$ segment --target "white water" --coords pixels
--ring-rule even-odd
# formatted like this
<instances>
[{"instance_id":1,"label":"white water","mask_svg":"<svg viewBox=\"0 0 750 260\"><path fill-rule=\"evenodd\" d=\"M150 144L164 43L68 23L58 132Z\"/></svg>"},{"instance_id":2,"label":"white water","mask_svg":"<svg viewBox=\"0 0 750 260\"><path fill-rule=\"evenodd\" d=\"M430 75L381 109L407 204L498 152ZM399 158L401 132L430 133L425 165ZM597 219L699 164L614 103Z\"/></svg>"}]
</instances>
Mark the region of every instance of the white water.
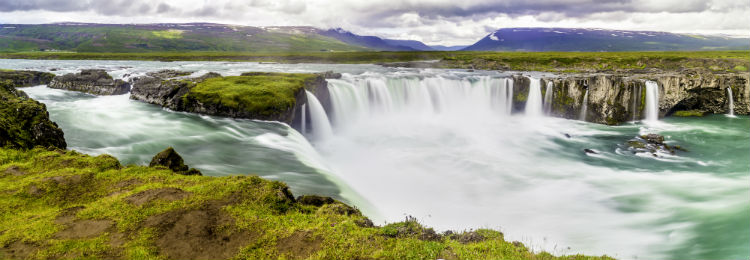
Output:
<instances>
[{"instance_id":1,"label":"white water","mask_svg":"<svg viewBox=\"0 0 750 260\"><path fill-rule=\"evenodd\" d=\"M729 116L735 116L734 111L734 106L732 89L728 87L727 89L729 104L728 110Z\"/></svg>"},{"instance_id":2,"label":"white water","mask_svg":"<svg viewBox=\"0 0 750 260\"><path fill-rule=\"evenodd\" d=\"M588 89L586 89L582 103L582 106L581 111L579 116L579 120L584 121L586 121L587 110L588 102Z\"/></svg>"},{"instance_id":3,"label":"white water","mask_svg":"<svg viewBox=\"0 0 750 260\"><path fill-rule=\"evenodd\" d=\"M532 117L539 117L543 115L542 110L542 99L541 92L540 79L536 78L529 78L530 82L529 91L527 100L525 110L526 115Z\"/></svg>"},{"instance_id":4,"label":"white water","mask_svg":"<svg viewBox=\"0 0 750 260\"><path fill-rule=\"evenodd\" d=\"M323 140L332 136L332 130L331 125L325 110L315 95L308 91L306 91L307 100L309 105L310 117L311 122L310 127L314 136L316 140Z\"/></svg>"},{"instance_id":5,"label":"white water","mask_svg":"<svg viewBox=\"0 0 750 260\"><path fill-rule=\"evenodd\" d=\"M552 104L552 100L553 82L549 81L547 84L544 100L544 111L545 115L549 115L551 111Z\"/></svg>"},{"instance_id":6,"label":"white water","mask_svg":"<svg viewBox=\"0 0 750 260\"><path fill-rule=\"evenodd\" d=\"M646 81L645 86L646 84L646 93L645 102L646 100L645 109L645 116L644 120L647 122L657 122L659 119L659 88L658 83L651 81Z\"/></svg>"}]
</instances>

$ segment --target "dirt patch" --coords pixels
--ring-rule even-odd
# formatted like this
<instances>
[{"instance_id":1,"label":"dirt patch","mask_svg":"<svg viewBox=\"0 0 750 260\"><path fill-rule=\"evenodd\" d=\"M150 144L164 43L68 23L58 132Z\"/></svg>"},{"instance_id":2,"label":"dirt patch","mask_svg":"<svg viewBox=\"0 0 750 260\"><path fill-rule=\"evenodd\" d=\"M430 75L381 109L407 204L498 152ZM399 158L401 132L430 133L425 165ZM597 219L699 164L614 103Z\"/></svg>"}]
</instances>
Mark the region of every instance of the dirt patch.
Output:
<instances>
[{"instance_id":1,"label":"dirt patch","mask_svg":"<svg viewBox=\"0 0 750 260\"><path fill-rule=\"evenodd\" d=\"M297 231L288 237L277 240L277 249L281 254L285 254L289 256L293 259L306 259L321 248L322 238L315 236L309 231Z\"/></svg>"},{"instance_id":2,"label":"dirt patch","mask_svg":"<svg viewBox=\"0 0 750 260\"><path fill-rule=\"evenodd\" d=\"M66 226L68 227L63 230L58 232L54 235L55 238L64 239L72 239L91 238L96 237L112 229L114 222L110 220L75 220L70 223Z\"/></svg>"},{"instance_id":3,"label":"dirt patch","mask_svg":"<svg viewBox=\"0 0 750 260\"><path fill-rule=\"evenodd\" d=\"M138 179L132 178L134 179L130 179L118 182L113 187L117 189L130 188L133 186L139 185L143 183L142 182L140 179Z\"/></svg>"},{"instance_id":4,"label":"dirt patch","mask_svg":"<svg viewBox=\"0 0 750 260\"><path fill-rule=\"evenodd\" d=\"M73 222L76 218L76 213L85 208L82 206L77 206L75 207L67 208L63 210L62 211L57 217L55 220L55 223L61 225L66 225Z\"/></svg>"},{"instance_id":5,"label":"dirt patch","mask_svg":"<svg viewBox=\"0 0 750 260\"><path fill-rule=\"evenodd\" d=\"M41 248L40 246L33 244L27 243L20 241L16 241L4 247L0 247L0 259L31 259L33 255L37 253Z\"/></svg>"},{"instance_id":6,"label":"dirt patch","mask_svg":"<svg viewBox=\"0 0 750 260\"><path fill-rule=\"evenodd\" d=\"M127 197L124 200L134 205L139 206L144 204L155 200L174 201L183 199L191 195L189 193L177 188L161 188L157 189L153 189L140 192Z\"/></svg>"},{"instance_id":7,"label":"dirt patch","mask_svg":"<svg viewBox=\"0 0 750 260\"><path fill-rule=\"evenodd\" d=\"M145 226L157 228L161 235L155 243L160 253L170 259L226 259L235 256L241 247L251 243L259 236L248 231L237 231L234 227L234 219L221 210L222 203L210 202L201 209L173 211L150 217L144 222Z\"/></svg>"},{"instance_id":8,"label":"dirt patch","mask_svg":"<svg viewBox=\"0 0 750 260\"><path fill-rule=\"evenodd\" d=\"M10 166L4 170L4 173L9 174L15 176L21 176L26 174L28 173L24 171L18 166Z\"/></svg>"}]
</instances>

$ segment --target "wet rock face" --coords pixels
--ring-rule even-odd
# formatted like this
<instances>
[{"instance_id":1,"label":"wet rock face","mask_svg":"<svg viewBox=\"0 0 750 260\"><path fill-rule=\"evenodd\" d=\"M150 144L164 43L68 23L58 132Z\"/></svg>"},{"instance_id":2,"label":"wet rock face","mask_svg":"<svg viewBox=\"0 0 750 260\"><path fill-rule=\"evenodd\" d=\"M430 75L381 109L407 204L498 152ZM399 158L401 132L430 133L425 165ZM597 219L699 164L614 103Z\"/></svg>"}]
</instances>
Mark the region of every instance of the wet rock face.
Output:
<instances>
[{"instance_id":1,"label":"wet rock face","mask_svg":"<svg viewBox=\"0 0 750 260\"><path fill-rule=\"evenodd\" d=\"M45 72L33 71L0 71L0 82L5 81L9 81L15 87L26 87L31 86L42 85L50 83L55 76L54 74Z\"/></svg>"},{"instance_id":2,"label":"wet rock face","mask_svg":"<svg viewBox=\"0 0 750 260\"><path fill-rule=\"evenodd\" d=\"M646 80L656 81L659 86L659 113L661 117L670 115L678 111L693 111L697 113L708 113L721 114L728 113L729 104L727 88L732 88L735 114L748 114L750 110L750 75L738 73L721 74L689 72L666 74L573 74L550 78L542 78L542 87L548 82L554 83L550 116L572 119L579 119L587 89L588 95L586 121L603 124L614 125L629 121L641 120L645 114ZM529 81L526 77L514 76L514 96L513 111L518 112L523 111L529 88Z\"/></svg>"},{"instance_id":3,"label":"wet rock face","mask_svg":"<svg viewBox=\"0 0 750 260\"><path fill-rule=\"evenodd\" d=\"M678 145L671 146L665 143L665 139L664 136L656 134L649 134L645 135L642 135L628 141L625 145L627 149L634 153L649 153L655 157L659 157L659 154L668 154L672 155L676 154L676 151L687 151L687 150Z\"/></svg>"},{"instance_id":4,"label":"wet rock face","mask_svg":"<svg viewBox=\"0 0 750 260\"><path fill-rule=\"evenodd\" d=\"M184 163L182 158L172 147L168 147L168 148L154 156L148 167L155 167L160 166L165 167L171 170L176 173L184 175L202 175L200 171L196 169L187 167Z\"/></svg>"},{"instance_id":5,"label":"wet rock face","mask_svg":"<svg viewBox=\"0 0 750 260\"><path fill-rule=\"evenodd\" d=\"M10 81L0 81L0 147L6 147L28 149L34 148L35 146L52 147L66 149L66 144L63 132L54 122L50 121L48 113L45 105L29 98L21 91L16 90Z\"/></svg>"},{"instance_id":6,"label":"wet rock face","mask_svg":"<svg viewBox=\"0 0 750 260\"><path fill-rule=\"evenodd\" d=\"M61 76L55 77L48 85L48 87L52 88L76 91L97 95L119 95L128 93L130 90L130 84L120 79L115 80L103 70L97 69L92 69L88 70L83 70L79 73L75 74L71 73Z\"/></svg>"}]
</instances>

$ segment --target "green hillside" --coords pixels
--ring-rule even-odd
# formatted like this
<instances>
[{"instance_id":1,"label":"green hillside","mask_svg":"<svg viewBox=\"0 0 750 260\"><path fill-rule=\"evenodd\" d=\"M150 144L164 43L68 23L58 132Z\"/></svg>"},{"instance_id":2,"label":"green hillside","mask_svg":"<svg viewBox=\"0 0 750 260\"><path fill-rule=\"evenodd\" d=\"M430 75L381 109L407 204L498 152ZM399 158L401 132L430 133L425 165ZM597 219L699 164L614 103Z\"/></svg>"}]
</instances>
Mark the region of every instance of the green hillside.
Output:
<instances>
[{"instance_id":1,"label":"green hillside","mask_svg":"<svg viewBox=\"0 0 750 260\"><path fill-rule=\"evenodd\" d=\"M166 24L120 25L64 23L58 24L24 25L0 25L0 52L39 51L111 52L153 52L176 51L229 51L252 52L286 52L290 51L305 52L338 51L364 51L370 49L345 43L333 38L319 35L319 29L308 27L258 27L212 24Z\"/></svg>"}]
</instances>

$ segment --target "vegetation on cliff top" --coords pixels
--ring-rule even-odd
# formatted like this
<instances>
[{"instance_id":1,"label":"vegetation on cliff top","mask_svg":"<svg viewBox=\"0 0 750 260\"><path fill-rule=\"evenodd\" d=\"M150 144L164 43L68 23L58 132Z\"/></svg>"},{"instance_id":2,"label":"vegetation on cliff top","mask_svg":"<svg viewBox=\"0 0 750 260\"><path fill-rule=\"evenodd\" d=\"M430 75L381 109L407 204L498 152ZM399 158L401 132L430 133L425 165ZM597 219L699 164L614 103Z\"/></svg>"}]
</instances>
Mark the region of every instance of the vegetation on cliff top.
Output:
<instances>
[{"instance_id":1,"label":"vegetation on cliff top","mask_svg":"<svg viewBox=\"0 0 750 260\"><path fill-rule=\"evenodd\" d=\"M608 257L568 256L556 257L547 253L533 253L522 244L505 241L501 232L487 230L439 234L411 219L381 227L374 226L354 208L329 199L312 196L295 199L283 183L265 180L255 176L215 177L178 175L165 167L121 166L115 158L105 155L94 157L72 151L37 149L23 150L0 148L0 258L177 259L359 259L367 258L396 259L603 259Z\"/></svg>"},{"instance_id":2,"label":"vegetation on cliff top","mask_svg":"<svg viewBox=\"0 0 750 260\"><path fill-rule=\"evenodd\" d=\"M31 148L37 146L65 148L66 144L63 137L63 133L54 122L50 121L45 105L27 97L25 93L14 88L14 84L8 80L0 80L0 147L27 148Z\"/></svg>"},{"instance_id":3,"label":"vegetation on cliff top","mask_svg":"<svg viewBox=\"0 0 750 260\"><path fill-rule=\"evenodd\" d=\"M580 72L605 71L632 71L656 69L667 71L710 68L713 72L744 72L750 65L750 51L708 51L640 52L483 52L457 51L455 52L302 52L294 53L272 52L170 52L140 53L74 53L36 52L0 53L0 58L37 59L104 60L147 60L170 61L242 61L296 63L383 63L433 60L439 62L419 64L421 66L452 68L494 69L523 71Z\"/></svg>"},{"instance_id":4,"label":"vegetation on cliff top","mask_svg":"<svg viewBox=\"0 0 750 260\"><path fill-rule=\"evenodd\" d=\"M229 108L249 111L256 115L269 116L283 113L293 107L297 101L295 95L311 81L320 76L314 74L292 73L255 73L251 75L208 78L191 88L184 98L193 99L204 104L219 104Z\"/></svg>"}]
</instances>

